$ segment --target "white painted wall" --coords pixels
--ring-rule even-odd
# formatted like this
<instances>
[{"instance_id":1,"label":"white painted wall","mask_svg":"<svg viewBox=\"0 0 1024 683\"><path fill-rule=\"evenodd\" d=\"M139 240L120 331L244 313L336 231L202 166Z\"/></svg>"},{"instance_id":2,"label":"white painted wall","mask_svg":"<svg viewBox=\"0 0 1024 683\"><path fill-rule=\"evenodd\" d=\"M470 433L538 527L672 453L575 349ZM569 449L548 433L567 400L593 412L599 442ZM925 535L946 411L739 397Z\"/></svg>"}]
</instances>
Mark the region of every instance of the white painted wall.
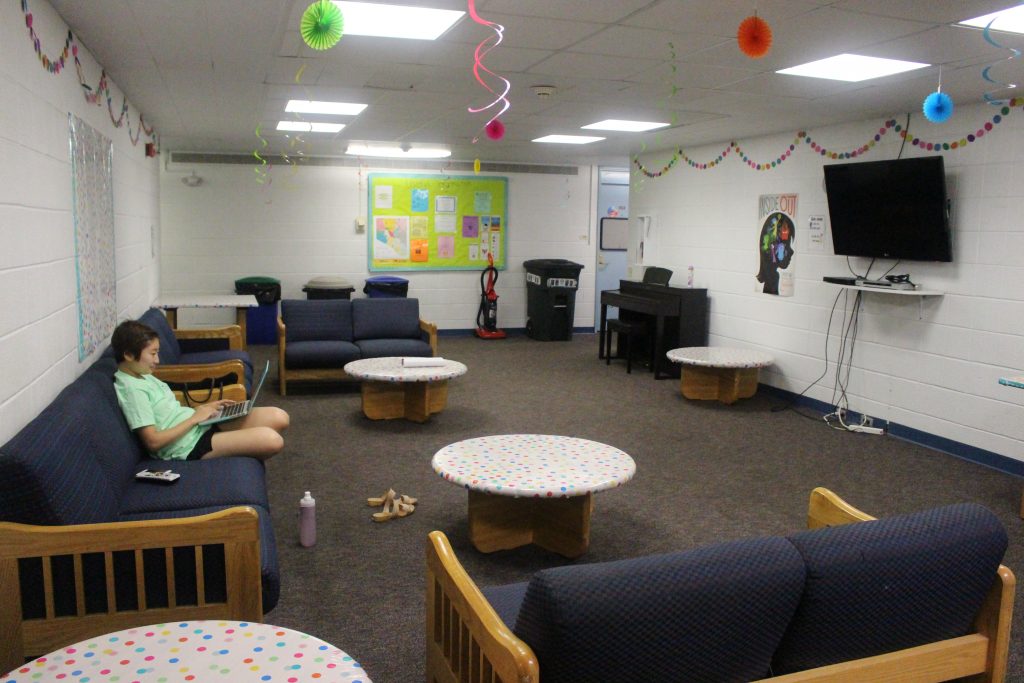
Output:
<instances>
[{"instance_id":1,"label":"white painted wall","mask_svg":"<svg viewBox=\"0 0 1024 683\"><path fill-rule=\"evenodd\" d=\"M998 377L1024 371L1024 126L1024 114L1019 105L991 133L964 147L943 152L953 212L954 263L938 264L905 261L892 272L909 273L922 287L945 291L945 296L922 299L873 293L865 296L855 350L849 395L850 409L1019 460L1024 460L1024 391L998 385ZM833 255L829 228L824 252L808 252L806 235L808 216L828 214L823 182L824 159L802 143L781 166L764 172L751 169L732 152L718 167L697 171L681 161L661 178L648 178L632 186L631 215L654 214L657 250L648 252L643 262L675 270L674 285L684 281L687 265L695 267L695 286L708 288L711 301L710 344L759 348L775 355L777 364L762 375L762 381L799 394L825 370L825 331L838 289L821 281L823 275L849 275L845 258ZM794 297L788 298L761 294L756 286L759 194L798 193ZM998 111L989 105L959 106L953 120L938 126L913 116L910 131L930 142L950 141L982 127ZM810 136L831 150L852 150L870 141L881 125L877 120L812 130ZM774 160L794 142L792 133L738 141L746 154L755 161ZM834 322L827 374L806 395L831 403L839 336ZM896 158L902 140L891 132L862 158L866 161ZM726 143L685 150L696 161L714 160ZM665 166L671 153L647 153L640 161L655 171ZM903 157L934 155L907 142ZM869 259L853 259L854 270L863 274ZM879 276L893 261L889 261L871 272Z\"/></svg>"},{"instance_id":2,"label":"white painted wall","mask_svg":"<svg viewBox=\"0 0 1024 683\"><path fill-rule=\"evenodd\" d=\"M302 288L312 277L327 275L345 278L357 289L353 296L361 296L366 276L389 274L409 279L409 296L420 299L421 316L444 329L474 329L480 297L480 271L455 271L370 273L367 268L367 234L355 232L355 218L367 216L366 180L368 172L404 172L395 168L328 166L274 167L269 184L257 182L252 166L218 164L174 165L161 173L162 275L164 293L233 292L235 279L256 274L281 279L283 298L305 298ZM592 180L597 168L580 167L577 175L501 174L509 178L508 269L501 271L496 289L499 295L498 325L503 328L525 328L526 296L523 261L536 258L564 258L584 265L575 308L575 327L592 327L594 318L594 220ZM234 322L234 311L179 310L181 326ZM193 171L204 180L197 188L184 185L180 179ZM432 173L418 168L409 174Z\"/></svg>"},{"instance_id":3,"label":"white painted wall","mask_svg":"<svg viewBox=\"0 0 1024 683\"><path fill-rule=\"evenodd\" d=\"M115 128L105 107L86 103L71 59L59 75L44 70L33 48L19 2L0 2L0 444L6 441L37 414L96 358L78 363L78 323L71 169L68 136L68 113L72 113L113 141L113 168L118 317L123 318L141 314L159 289L157 262L150 250L151 225L159 224L158 160L144 157L144 134L136 147L131 144L127 127ZM44 0L32 0L30 7L44 54L58 58L69 29ZM79 55L87 83L97 85L102 68L79 42ZM115 83L110 83L117 113L123 98ZM129 106L133 131L138 122L139 111Z\"/></svg>"}]
</instances>

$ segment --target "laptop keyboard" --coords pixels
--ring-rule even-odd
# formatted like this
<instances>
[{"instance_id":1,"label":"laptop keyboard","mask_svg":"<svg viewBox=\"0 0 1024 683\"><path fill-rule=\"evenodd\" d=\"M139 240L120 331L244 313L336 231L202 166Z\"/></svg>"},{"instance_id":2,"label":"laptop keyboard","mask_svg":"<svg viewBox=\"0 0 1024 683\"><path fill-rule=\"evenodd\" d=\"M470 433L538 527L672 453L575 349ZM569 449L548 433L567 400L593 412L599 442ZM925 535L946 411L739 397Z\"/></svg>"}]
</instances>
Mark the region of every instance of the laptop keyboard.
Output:
<instances>
[{"instance_id":1,"label":"laptop keyboard","mask_svg":"<svg viewBox=\"0 0 1024 683\"><path fill-rule=\"evenodd\" d=\"M244 414L249 405L249 400L242 402L229 405L224 407L221 412L220 417L231 417Z\"/></svg>"}]
</instances>

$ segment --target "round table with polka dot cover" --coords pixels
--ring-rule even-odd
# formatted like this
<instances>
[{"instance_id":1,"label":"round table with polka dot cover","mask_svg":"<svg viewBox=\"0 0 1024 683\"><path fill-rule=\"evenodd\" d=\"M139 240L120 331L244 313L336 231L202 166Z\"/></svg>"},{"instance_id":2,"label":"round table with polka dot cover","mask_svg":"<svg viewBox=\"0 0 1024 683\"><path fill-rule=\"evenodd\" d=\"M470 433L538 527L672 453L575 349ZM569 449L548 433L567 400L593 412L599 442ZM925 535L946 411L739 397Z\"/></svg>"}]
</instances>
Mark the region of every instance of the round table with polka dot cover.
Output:
<instances>
[{"instance_id":1,"label":"round table with polka dot cover","mask_svg":"<svg viewBox=\"0 0 1024 683\"><path fill-rule=\"evenodd\" d=\"M88 639L36 659L0 677L1 683L34 683L59 681L69 683L173 683L221 681L225 682L292 683L323 682L372 683L357 661L341 650L315 637L290 629L261 623L209 620L167 623L128 629Z\"/></svg>"},{"instance_id":2,"label":"round table with polka dot cover","mask_svg":"<svg viewBox=\"0 0 1024 683\"><path fill-rule=\"evenodd\" d=\"M434 471L448 481L468 489L469 538L479 551L488 552L519 547L532 543L571 558L580 556L588 549L593 493L623 485L635 475L636 465L630 456L617 448L597 442L566 436L528 434L511 434L474 438L448 445L435 454L431 462Z\"/></svg>"},{"instance_id":3,"label":"round table with polka dot cover","mask_svg":"<svg viewBox=\"0 0 1024 683\"><path fill-rule=\"evenodd\" d=\"M468 371L467 366L460 362L439 358L433 359L443 364L431 367L419 367L403 366L403 357L382 357L353 361L344 365L344 372L354 378L361 380L362 408L366 417L376 420L402 418L421 423L426 422L432 414L441 412L446 405L448 380L463 375Z\"/></svg>"},{"instance_id":4,"label":"round table with polka dot cover","mask_svg":"<svg viewBox=\"0 0 1024 683\"><path fill-rule=\"evenodd\" d=\"M680 382L682 396L691 399L716 400L730 405L740 398L749 398L756 393L760 368L772 365L775 359L768 353L752 349L725 347L686 347L669 350L666 355L669 360L683 366Z\"/></svg>"}]
</instances>

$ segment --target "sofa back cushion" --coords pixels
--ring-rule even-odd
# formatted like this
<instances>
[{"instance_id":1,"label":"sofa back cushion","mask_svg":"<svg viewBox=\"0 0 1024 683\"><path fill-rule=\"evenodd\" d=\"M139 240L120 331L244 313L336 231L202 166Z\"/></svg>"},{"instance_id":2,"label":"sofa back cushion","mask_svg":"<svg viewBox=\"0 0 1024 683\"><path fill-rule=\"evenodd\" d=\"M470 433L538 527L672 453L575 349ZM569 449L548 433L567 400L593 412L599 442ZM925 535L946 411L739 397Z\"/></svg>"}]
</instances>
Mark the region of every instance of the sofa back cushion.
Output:
<instances>
[{"instance_id":1,"label":"sofa back cushion","mask_svg":"<svg viewBox=\"0 0 1024 683\"><path fill-rule=\"evenodd\" d=\"M807 582L801 603L773 661L773 671L777 675L890 652L968 633L992 583L1007 546L1007 532L992 512L977 504L958 504L907 515L799 533L789 539L802 555L807 567Z\"/></svg>"},{"instance_id":2,"label":"sofa back cushion","mask_svg":"<svg viewBox=\"0 0 1024 683\"><path fill-rule=\"evenodd\" d=\"M181 350L177 339L164 314L160 309L150 308L137 320L154 329L158 335L160 342L160 359L162 363L170 365L180 364Z\"/></svg>"},{"instance_id":3,"label":"sofa back cushion","mask_svg":"<svg viewBox=\"0 0 1024 683\"><path fill-rule=\"evenodd\" d=\"M354 340L379 339L421 339L421 330L419 326L419 314L418 299L402 298L367 298L352 300Z\"/></svg>"},{"instance_id":4,"label":"sofa back cushion","mask_svg":"<svg viewBox=\"0 0 1024 683\"><path fill-rule=\"evenodd\" d=\"M536 652L544 683L627 680L664 681L748 681L766 676L772 654L799 602L804 580L804 563L791 543L781 538L765 538L720 544L679 553L596 564L561 567L538 572L529 583L513 631Z\"/></svg>"},{"instance_id":5,"label":"sofa back cushion","mask_svg":"<svg viewBox=\"0 0 1024 683\"><path fill-rule=\"evenodd\" d=\"M352 326L352 301L339 299L313 300L288 299L281 302L281 315L286 328L286 342L321 341L352 341L353 337Z\"/></svg>"}]
</instances>

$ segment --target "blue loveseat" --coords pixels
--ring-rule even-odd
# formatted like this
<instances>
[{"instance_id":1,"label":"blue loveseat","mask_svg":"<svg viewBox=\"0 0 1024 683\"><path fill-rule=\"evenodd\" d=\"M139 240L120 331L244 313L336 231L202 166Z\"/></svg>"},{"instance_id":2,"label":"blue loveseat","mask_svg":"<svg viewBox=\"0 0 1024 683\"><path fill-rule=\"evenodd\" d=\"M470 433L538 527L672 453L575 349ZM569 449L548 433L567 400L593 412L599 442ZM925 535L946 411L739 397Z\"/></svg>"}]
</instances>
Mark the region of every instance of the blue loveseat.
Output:
<instances>
[{"instance_id":1,"label":"blue loveseat","mask_svg":"<svg viewBox=\"0 0 1024 683\"><path fill-rule=\"evenodd\" d=\"M1006 531L992 512L976 504L959 504L875 521L824 489L815 489L810 503L809 526L838 525L789 535L728 542L671 554L542 570L524 583L478 589L460 565L442 531L431 532L427 547L427 680L462 680L473 671L493 671L498 680L567 683L578 681L675 681L719 683L771 680L781 683L821 681L944 681L969 676L978 681L1002 681L1006 670L1015 578L1000 562L1008 544Z\"/></svg>"},{"instance_id":2,"label":"blue loveseat","mask_svg":"<svg viewBox=\"0 0 1024 683\"><path fill-rule=\"evenodd\" d=\"M53 637L105 633L116 623L123 627L186 618L237 618L257 620L276 605L279 594L279 572L262 461L253 458L237 457L167 463L150 459L125 421L113 388L114 359L101 358L68 386L41 413L0 449L0 558L0 574L4 579L0 598L10 598L14 590L20 604L25 636L19 654L40 655L75 639L55 643ZM175 484L161 485L135 479L137 471L165 464L182 476ZM81 552L82 577L56 563L44 571L45 555L63 556ZM40 595L47 587L43 571L50 572L55 613L40 607ZM55 538L58 546L40 554L44 560L31 560L32 550ZM11 616L0 599L1 622L14 628ZM5 555L16 546L26 553L13 558ZM243 536L251 540L244 548L236 543Z\"/></svg>"},{"instance_id":3,"label":"blue loveseat","mask_svg":"<svg viewBox=\"0 0 1024 683\"><path fill-rule=\"evenodd\" d=\"M278 326L279 387L281 395L286 395L287 380L346 380L348 376L343 369L345 364L358 359L397 356L431 357L437 354L437 326L419 319L419 300L407 298L364 298L355 300L339 299L282 300Z\"/></svg>"}]
</instances>

